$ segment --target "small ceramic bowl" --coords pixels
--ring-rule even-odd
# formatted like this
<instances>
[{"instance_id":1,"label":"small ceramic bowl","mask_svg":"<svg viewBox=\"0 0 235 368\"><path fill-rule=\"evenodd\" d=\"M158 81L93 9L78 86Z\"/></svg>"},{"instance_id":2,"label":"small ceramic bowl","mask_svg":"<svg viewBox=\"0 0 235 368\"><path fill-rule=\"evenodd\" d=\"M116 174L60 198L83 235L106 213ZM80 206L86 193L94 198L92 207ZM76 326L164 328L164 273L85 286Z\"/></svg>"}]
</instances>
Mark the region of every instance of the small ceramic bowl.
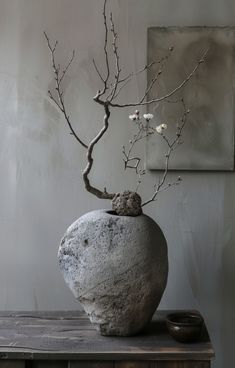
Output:
<instances>
[{"instance_id":1,"label":"small ceramic bowl","mask_svg":"<svg viewBox=\"0 0 235 368\"><path fill-rule=\"evenodd\" d=\"M180 312L178 313L169 314L166 319L167 325L169 332L174 339L180 342L193 342L198 341L200 337L202 332L203 322L204 324L203 318L199 314L193 313L182 313Z\"/></svg>"}]
</instances>

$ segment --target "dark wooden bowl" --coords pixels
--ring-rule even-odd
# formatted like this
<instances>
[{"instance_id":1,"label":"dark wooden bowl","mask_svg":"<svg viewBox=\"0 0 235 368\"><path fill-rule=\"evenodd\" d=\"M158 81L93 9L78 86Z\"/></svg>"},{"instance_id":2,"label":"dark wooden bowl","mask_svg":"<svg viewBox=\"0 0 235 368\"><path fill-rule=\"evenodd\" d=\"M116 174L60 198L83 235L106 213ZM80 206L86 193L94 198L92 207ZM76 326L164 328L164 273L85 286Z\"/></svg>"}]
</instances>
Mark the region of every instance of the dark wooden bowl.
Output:
<instances>
[{"instance_id":1,"label":"dark wooden bowl","mask_svg":"<svg viewBox=\"0 0 235 368\"><path fill-rule=\"evenodd\" d=\"M203 322L204 324L203 318L199 314L189 313L175 313L167 315L166 321L168 330L171 336L177 341L187 343L194 342L199 340L202 332Z\"/></svg>"}]
</instances>

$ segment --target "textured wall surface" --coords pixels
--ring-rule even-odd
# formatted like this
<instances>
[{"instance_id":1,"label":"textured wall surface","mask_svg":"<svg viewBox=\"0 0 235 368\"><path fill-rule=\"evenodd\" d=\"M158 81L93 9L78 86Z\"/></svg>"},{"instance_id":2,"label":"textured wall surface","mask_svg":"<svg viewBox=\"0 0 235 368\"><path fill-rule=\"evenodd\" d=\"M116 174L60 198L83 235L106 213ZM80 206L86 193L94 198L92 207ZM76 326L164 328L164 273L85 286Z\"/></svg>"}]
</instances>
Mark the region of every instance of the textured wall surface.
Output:
<instances>
[{"instance_id":1,"label":"textured wall surface","mask_svg":"<svg viewBox=\"0 0 235 368\"><path fill-rule=\"evenodd\" d=\"M172 90L184 80L185 76L191 71L196 61L208 50L205 61L200 66L196 74L188 84L170 99L175 101L183 98L185 104L190 110L183 132L183 144L175 151L170 160L170 168L188 170L216 170L227 171L234 170L234 104L235 64L234 60L235 48L235 27L229 27L150 27L148 31L148 61L159 59L165 55L170 45L174 45L174 50L167 62L167 73L163 71L158 82L153 88L149 96L150 101L157 95L161 96ZM148 108L157 118L159 123L165 120L168 124L167 137L175 137L177 123L182 117L183 111L182 104L165 102ZM155 134L148 137L147 152L147 167L151 169L164 168L165 162L166 143L161 136ZM149 82L153 79L159 69L159 64L149 70L148 77Z\"/></svg>"},{"instance_id":2,"label":"textured wall surface","mask_svg":"<svg viewBox=\"0 0 235 368\"><path fill-rule=\"evenodd\" d=\"M102 0L0 0L0 168L1 178L0 205L0 310L27 309L76 309L78 305L59 272L56 257L59 242L66 228L79 216L90 210L107 207L108 203L101 202L84 191L80 173L85 163L84 152L69 134L61 115L48 99L46 92L53 82L48 52L42 34L45 29L52 39L60 39L59 60L64 61L74 47L77 51L77 57L65 82L65 99L76 128L83 137L92 137L101 125L102 111L91 100L99 85L98 79L92 68L92 58L96 56L97 61L102 63L103 29L101 13ZM145 212L154 218L162 228L168 241L170 266L168 286L161 304L161 308L199 308L206 320L217 353L214 368L229 368L235 365L233 350L235 331L235 266L235 218L235 178L233 173L184 173L182 185L161 196L158 202L148 207ZM147 26L233 25L235 20L235 1L228 0L111 0L121 41L121 60L127 71L136 70L144 64L146 59ZM99 186L106 186L114 191L129 188L133 178L122 171L121 145L128 142L131 124L127 117L132 111L126 110L113 115L109 134L103 140L103 144L96 149L96 158L92 178ZM140 96L144 81L134 80L123 94L123 100ZM152 172L147 179L142 192L146 198L159 174Z\"/></svg>"}]
</instances>

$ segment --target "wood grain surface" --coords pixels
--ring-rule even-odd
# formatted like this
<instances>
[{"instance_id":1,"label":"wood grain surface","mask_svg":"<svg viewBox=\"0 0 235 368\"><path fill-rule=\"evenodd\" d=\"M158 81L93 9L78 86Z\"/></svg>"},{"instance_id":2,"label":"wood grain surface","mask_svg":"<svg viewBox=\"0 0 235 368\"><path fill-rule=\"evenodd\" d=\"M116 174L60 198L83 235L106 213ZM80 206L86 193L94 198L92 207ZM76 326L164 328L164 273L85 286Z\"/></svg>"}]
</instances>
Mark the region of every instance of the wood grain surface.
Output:
<instances>
[{"instance_id":1,"label":"wood grain surface","mask_svg":"<svg viewBox=\"0 0 235 368\"><path fill-rule=\"evenodd\" d=\"M165 322L167 311L158 311L151 322L141 334L133 337L105 337L98 334L84 313L75 311L69 312L0 312L0 368L40 368L55 367L62 368L66 367L73 368L123 368L186 368L190 367L201 368L207 368L210 360L214 354L206 329L200 342L191 344L184 344L176 342L168 333Z\"/></svg>"}]
</instances>

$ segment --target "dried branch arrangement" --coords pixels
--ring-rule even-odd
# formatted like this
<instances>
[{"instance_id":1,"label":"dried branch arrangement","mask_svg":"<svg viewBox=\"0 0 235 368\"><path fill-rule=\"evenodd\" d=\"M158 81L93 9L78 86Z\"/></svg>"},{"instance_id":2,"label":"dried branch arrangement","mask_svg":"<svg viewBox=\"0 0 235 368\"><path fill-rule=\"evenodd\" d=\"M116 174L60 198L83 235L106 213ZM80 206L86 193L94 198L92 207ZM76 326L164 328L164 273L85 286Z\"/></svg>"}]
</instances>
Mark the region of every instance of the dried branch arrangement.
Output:
<instances>
[{"instance_id":1,"label":"dried branch arrangement","mask_svg":"<svg viewBox=\"0 0 235 368\"><path fill-rule=\"evenodd\" d=\"M51 61L55 79L55 86L54 91L48 90L49 96L59 109L63 115L71 133L79 144L83 147L86 152L87 164L83 172L83 179L86 190L101 199L107 199L112 200L112 206L114 211L119 215L124 215L135 216L141 214L144 206L152 202L156 201L159 193L166 190L171 187L180 183L181 179L179 176L174 182L166 183L170 158L174 150L182 143L181 138L184 127L186 123L189 110L187 109L183 100L180 101L183 107L183 113L179 123L177 125L176 133L174 139L170 141L165 132L168 124L161 124L156 127L151 126L150 122L153 118L153 114L145 114L141 117L138 108L142 106L147 106L159 103L163 101L167 101L187 84L204 61L208 50L206 50L197 62L192 70L180 84L164 95L148 100L148 95L158 80L173 50L172 46L166 55L161 60L154 60L135 73L123 74L120 64L120 58L118 48L118 35L115 28L112 12L107 18L107 0L104 0L103 13L103 17L105 33L103 50L104 54L106 73L102 74L94 58L93 61L94 68L100 80L102 86L97 92L92 100L104 109L103 125L101 129L95 137L89 142L85 142L76 132L73 126L66 108L64 98L62 87L62 82L75 57L75 51L64 68L56 61L56 50L58 45L58 41L52 44L47 34L44 33L51 56ZM93 154L95 145L99 143L109 127L110 116L112 111L124 108L130 108L137 109L129 118L134 122L137 131L129 142L129 147L123 146L123 153L124 169L134 170L137 176L137 186L135 191L126 191L122 193L110 193L104 188L103 190L96 187L91 184L89 177L94 161ZM160 134L162 138L166 143L165 168L158 183L154 185L153 192L149 199L142 203L141 197L137 193L142 177L146 172L141 164L141 158L133 154L133 150L138 142L146 138L152 134ZM158 70L155 76L146 87L141 98L137 101L122 103L118 103L118 98L121 92L132 79L152 68L155 65L159 65ZM112 51L113 55L109 55L108 49L110 35L112 40ZM111 60L115 61L115 72L111 73Z\"/></svg>"}]
</instances>

